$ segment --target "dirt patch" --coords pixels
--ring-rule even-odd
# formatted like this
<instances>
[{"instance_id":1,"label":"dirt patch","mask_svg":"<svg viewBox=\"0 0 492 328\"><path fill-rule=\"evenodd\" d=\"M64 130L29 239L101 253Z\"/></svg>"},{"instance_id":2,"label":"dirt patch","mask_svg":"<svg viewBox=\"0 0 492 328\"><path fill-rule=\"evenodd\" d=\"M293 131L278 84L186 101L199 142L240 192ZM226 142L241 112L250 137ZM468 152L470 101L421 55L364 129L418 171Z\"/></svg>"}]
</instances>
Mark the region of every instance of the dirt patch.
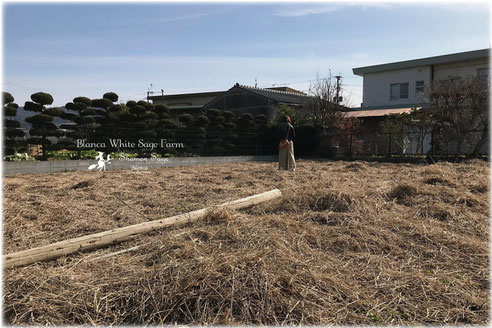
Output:
<instances>
[{"instance_id":1,"label":"dirt patch","mask_svg":"<svg viewBox=\"0 0 492 328\"><path fill-rule=\"evenodd\" d=\"M82 181L78 183L73 186L72 185L72 189L86 188L90 186L92 184L88 181Z\"/></svg>"}]
</instances>

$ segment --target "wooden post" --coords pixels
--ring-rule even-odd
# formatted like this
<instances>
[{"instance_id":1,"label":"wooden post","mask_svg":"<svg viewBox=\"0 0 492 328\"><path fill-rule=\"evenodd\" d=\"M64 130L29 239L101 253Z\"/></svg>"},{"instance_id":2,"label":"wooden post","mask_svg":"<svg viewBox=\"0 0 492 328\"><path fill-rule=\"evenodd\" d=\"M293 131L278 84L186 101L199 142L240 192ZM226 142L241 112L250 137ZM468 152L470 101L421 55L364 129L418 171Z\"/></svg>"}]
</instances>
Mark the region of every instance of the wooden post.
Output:
<instances>
[{"instance_id":1,"label":"wooden post","mask_svg":"<svg viewBox=\"0 0 492 328\"><path fill-rule=\"evenodd\" d=\"M203 217L211 207L210 207L158 220L141 223L129 226L71 239L40 247L8 254L3 256L4 269L18 266L31 264L36 262L52 260L62 256L85 250L93 249L111 245L134 238L136 235L165 227L170 225L195 221ZM251 206L281 197L282 193L277 188L270 191L218 205L219 208L235 209L239 209Z\"/></svg>"}]
</instances>

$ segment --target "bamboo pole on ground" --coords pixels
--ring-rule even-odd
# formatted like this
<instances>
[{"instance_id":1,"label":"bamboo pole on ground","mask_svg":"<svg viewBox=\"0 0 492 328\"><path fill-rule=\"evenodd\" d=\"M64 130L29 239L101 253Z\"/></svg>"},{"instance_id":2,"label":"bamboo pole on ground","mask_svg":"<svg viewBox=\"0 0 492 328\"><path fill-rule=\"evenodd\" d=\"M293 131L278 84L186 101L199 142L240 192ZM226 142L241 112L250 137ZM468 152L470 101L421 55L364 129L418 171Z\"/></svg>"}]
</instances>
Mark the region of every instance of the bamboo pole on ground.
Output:
<instances>
[{"instance_id":1,"label":"bamboo pole on ground","mask_svg":"<svg viewBox=\"0 0 492 328\"><path fill-rule=\"evenodd\" d=\"M175 224L191 222L202 218L211 207L207 207L202 209L162 219L142 223L89 235L63 241L48 245L8 254L3 256L3 267L6 269L19 266L31 264L36 262L52 260L62 256L85 250L93 249L116 244L133 238L137 235ZM232 209L239 209L249 207L267 201L281 197L282 193L277 188L269 191L218 205L217 207Z\"/></svg>"}]
</instances>

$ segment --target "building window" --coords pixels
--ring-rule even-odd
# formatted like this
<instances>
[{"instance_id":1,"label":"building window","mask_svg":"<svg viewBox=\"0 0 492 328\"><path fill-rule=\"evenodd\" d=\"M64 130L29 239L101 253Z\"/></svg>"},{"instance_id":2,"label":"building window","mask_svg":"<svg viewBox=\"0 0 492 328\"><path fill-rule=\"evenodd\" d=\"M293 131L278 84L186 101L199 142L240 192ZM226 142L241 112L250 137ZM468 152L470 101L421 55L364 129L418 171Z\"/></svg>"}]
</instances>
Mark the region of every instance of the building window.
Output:
<instances>
[{"instance_id":1,"label":"building window","mask_svg":"<svg viewBox=\"0 0 492 328\"><path fill-rule=\"evenodd\" d=\"M416 81L416 92L423 92L424 90L424 81L422 80L418 81Z\"/></svg>"},{"instance_id":2,"label":"building window","mask_svg":"<svg viewBox=\"0 0 492 328\"><path fill-rule=\"evenodd\" d=\"M400 99L407 98L408 98L409 90L409 83L401 83L400 86Z\"/></svg>"},{"instance_id":3,"label":"building window","mask_svg":"<svg viewBox=\"0 0 492 328\"><path fill-rule=\"evenodd\" d=\"M395 84L391 84L390 87L390 100L396 100L401 99L408 98L409 94L409 83L397 83Z\"/></svg>"},{"instance_id":4,"label":"building window","mask_svg":"<svg viewBox=\"0 0 492 328\"><path fill-rule=\"evenodd\" d=\"M390 100L395 100L399 99L399 84L391 84L390 89Z\"/></svg>"}]
</instances>

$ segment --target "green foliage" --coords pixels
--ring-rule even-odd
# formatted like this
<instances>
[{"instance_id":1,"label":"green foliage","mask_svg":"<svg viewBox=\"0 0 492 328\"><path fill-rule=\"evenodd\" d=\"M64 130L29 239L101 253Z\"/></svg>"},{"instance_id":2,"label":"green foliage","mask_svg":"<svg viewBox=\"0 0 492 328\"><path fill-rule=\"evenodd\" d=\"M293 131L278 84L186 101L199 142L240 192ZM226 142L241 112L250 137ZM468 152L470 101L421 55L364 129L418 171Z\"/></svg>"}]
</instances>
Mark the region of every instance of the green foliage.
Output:
<instances>
[{"instance_id":1,"label":"green foliage","mask_svg":"<svg viewBox=\"0 0 492 328\"><path fill-rule=\"evenodd\" d=\"M222 115L228 123L229 122L233 122L234 120L234 116L235 116L233 112L229 111L222 111Z\"/></svg>"},{"instance_id":2,"label":"green foliage","mask_svg":"<svg viewBox=\"0 0 492 328\"><path fill-rule=\"evenodd\" d=\"M190 114L183 114L178 117L179 122L185 125L186 126L190 126L193 122L193 116Z\"/></svg>"},{"instance_id":3,"label":"green foliage","mask_svg":"<svg viewBox=\"0 0 492 328\"><path fill-rule=\"evenodd\" d=\"M51 108L48 108L45 110L43 112L44 115L48 115L54 117L61 117L63 115L63 111L59 108L55 107Z\"/></svg>"},{"instance_id":4,"label":"green foliage","mask_svg":"<svg viewBox=\"0 0 492 328\"><path fill-rule=\"evenodd\" d=\"M53 121L53 116L44 114L38 114L30 117L28 117L24 120L29 123L34 125L37 124L42 124Z\"/></svg>"},{"instance_id":5,"label":"green foliage","mask_svg":"<svg viewBox=\"0 0 492 328\"><path fill-rule=\"evenodd\" d=\"M102 108L106 110L108 108L114 104L107 98L103 98L101 99L95 99L91 100L91 107Z\"/></svg>"},{"instance_id":6,"label":"green foliage","mask_svg":"<svg viewBox=\"0 0 492 328\"><path fill-rule=\"evenodd\" d=\"M118 104L111 106L107 109L109 113L110 112L120 112L124 110L125 110L125 109L124 105Z\"/></svg>"},{"instance_id":7,"label":"green foliage","mask_svg":"<svg viewBox=\"0 0 492 328\"><path fill-rule=\"evenodd\" d=\"M39 104L43 106L52 104L54 100L52 96L50 94L42 92L38 92L31 95L31 100L34 102Z\"/></svg>"},{"instance_id":8,"label":"green foliage","mask_svg":"<svg viewBox=\"0 0 492 328\"><path fill-rule=\"evenodd\" d=\"M4 161L22 161L35 160L35 159L31 157L26 153L13 153L15 154L3 156Z\"/></svg>"},{"instance_id":9,"label":"green foliage","mask_svg":"<svg viewBox=\"0 0 492 328\"><path fill-rule=\"evenodd\" d=\"M10 93L6 92L2 92L2 105L7 105L5 104L12 103L14 100L14 98Z\"/></svg>"},{"instance_id":10,"label":"green foliage","mask_svg":"<svg viewBox=\"0 0 492 328\"><path fill-rule=\"evenodd\" d=\"M18 128L20 127L20 123L19 122L15 120L11 120L5 119L4 122L4 127L11 128Z\"/></svg>"},{"instance_id":11,"label":"green foliage","mask_svg":"<svg viewBox=\"0 0 492 328\"><path fill-rule=\"evenodd\" d=\"M159 116L154 112L150 111L146 111L146 112L142 114L142 119L146 120L147 121L159 120Z\"/></svg>"},{"instance_id":12,"label":"green foliage","mask_svg":"<svg viewBox=\"0 0 492 328\"><path fill-rule=\"evenodd\" d=\"M95 150L84 150L80 151L72 150L59 150L55 151L48 151L46 156L50 159L55 160L61 160L82 159L95 159L98 154L99 153Z\"/></svg>"},{"instance_id":13,"label":"green foliage","mask_svg":"<svg viewBox=\"0 0 492 328\"><path fill-rule=\"evenodd\" d=\"M146 108L144 106L140 105L135 105L137 106L132 107L129 109L130 113L134 114L135 115L140 115L146 112Z\"/></svg>"},{"instance_id":14,"label":"green foliage","mask_svg":"<svg viewBox=\"0 0 492 328\"><path fill-rule=\"evenodd\" d=\"M131 100L126 103L126 107L130 108L136 106L137 104L135 101Z\"/></svg>"},{"instance_id":15,"label":"green foliage","mask_svg":"<svg viewBox=\"0 0 492 328\"><path fill-rule=\"evenodd\" d=\"M174 129L178 128L178 125L174 120L170 119L164 119L159 121L159 124L164 127L170 129Z\"/></svg>"},{"instance_id":16,"label":"green foliage","mask_svg":"<svg viewBox=\"0 0 492 328\"><path fill-rule=\"evenodd\" d=\"M16 116L17 112L17 109L12 107L7 106L9 107L4 107L4 110L5 116Z\"/></svg>"},{"instance_id":17,"label":"green foliage","mask_svg":"<svg viewBox=\"0 0 492 328\"><path fill-rule=\"evenodd\" d=\"M67 103L65 106L65 108L73 111L77 111L80 112L86 109L87 109L88 106L84 103L74 102L76 103Z\"/></svg>"},{"instance_id":18,"label":"green foliage","mask_svg":"<svg viewBox=\"0 0 492 328\"><path fill-rule=\"evenodd\" d=\"M156 104L154 110L159 116L162 116L164 114L169 114L170 112L170 111L167 105L163 104Z\"/></svg>"},{"instance_id":19,"label":"green foliage","mask_svg":"<svg viewBox=\"0 0 492 328\"><path fill-rule=\"evenodd\" d=\"M277 109L277 113L274 120L274 125L279 125L283 120L284 116L286 116L290 117L293 125L297 125L299 121L298 112L293 109L287 105L285 104L281 104L279 108Z\"/></svg>"},{"instance_id":20,"label":"green foliage","mask_svg":"<svg viewBox=\"0 0 492 328\"><path fill-rule=\"evenodd\" d=\"M73 103L81 103L87 105L85 106L90 106L91 104L91 100L89 98L85 97L77 97L73 99Z\"/></svg>"},{"instance_id":21,"label":"green foliage","mask_svg":"<svg viewBox=\"0 0 492 328\"><path fill-rule=\"evenodd\" d=\"M221 111L217 109L208 109L206 115L207 113L207 117L212 118L210 119L217 117L221 115Z\"/></svg>"},{"instance_id":22,"label":"green foliage","mask_svg":"<svg viewBox=\"0 0 492 328\"><path fill-rule=\"evenodd\" d=\"M117 94L113 92L108 92L103 95L103 99L107 99L111 101L111 102L115 102L118 101L119 98Z\"/></svg>"},{"instance_id":23,"label":"green foliage","mask_svg":"<svg viewBox=\"0 0 492 328\"><path fill-rule=\"evenodd\" d=\"M208 126L209 123L210 125L210 121L208 117L203 115L199 115L195 120L194 124L199 127L204 127Z\"/></svg>"},{"instance_id":24,"label":"green foliage","mask_svg":"<svg viewBox=\"0 0 492 328\"><path fill-rule=\"evenodd\" d=\"M41 112L43 110L44 106L39 104L34 103L29 101L26 101L24 107L25 110L36 112Z\"/></svg>"}]
</instances>

